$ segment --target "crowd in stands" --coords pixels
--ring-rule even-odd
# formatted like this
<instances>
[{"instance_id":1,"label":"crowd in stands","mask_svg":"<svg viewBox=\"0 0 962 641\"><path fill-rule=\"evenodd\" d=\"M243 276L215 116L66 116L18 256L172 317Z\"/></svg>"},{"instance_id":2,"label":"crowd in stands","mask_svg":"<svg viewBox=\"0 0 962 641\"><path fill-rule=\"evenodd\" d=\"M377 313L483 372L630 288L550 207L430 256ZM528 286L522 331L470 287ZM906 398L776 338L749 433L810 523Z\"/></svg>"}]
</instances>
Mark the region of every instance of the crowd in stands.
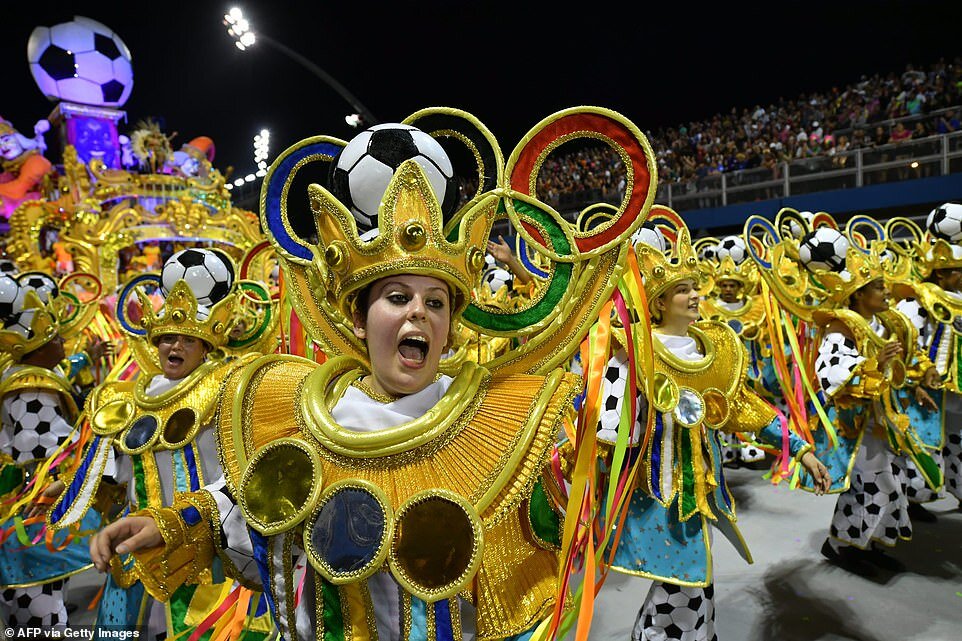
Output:
<instances>
[{"instance_id":1,"label":"crowd in stands","mask_svg":"<svg viewBox=\"0 0 962 641\"><path fill-rule=\"evenodd\" d=\"M727 114L718 113L705 120L646 132L657 157L660 183L684 184L693 189L698 180L724 173L763 167L769 169L764 180L779 179L781 164L814 159L802 164L818 170L844 167L853 162L850 152L860 148L877 147L962 130L960 115L952 107L962 104L962 57L948 63L944 59L924 70L909 64L903 73L867 76L848 86L779 100L774 105L733 108ZM620 158L606 146L549 156L539 176L538 194L556 207L570 201L601 199L617 202L624 187L625 170ZM907 122L889 123L902 118Z\"/></svg>"}]
</instances>

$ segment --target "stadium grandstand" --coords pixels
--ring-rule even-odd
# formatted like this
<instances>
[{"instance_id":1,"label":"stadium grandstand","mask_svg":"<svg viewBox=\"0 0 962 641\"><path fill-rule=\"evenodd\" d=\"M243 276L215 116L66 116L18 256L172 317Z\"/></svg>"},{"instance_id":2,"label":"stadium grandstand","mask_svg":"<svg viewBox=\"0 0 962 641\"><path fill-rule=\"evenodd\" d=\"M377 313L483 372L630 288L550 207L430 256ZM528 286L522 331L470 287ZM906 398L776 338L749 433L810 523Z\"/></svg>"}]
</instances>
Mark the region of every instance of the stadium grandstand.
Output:
<instances>
[{"instance_id":1,"label":"stadium grandstand","mask_svg":"<svg viewBox=\"0 0 962 641\"><path fill-rule=\"evenodd\" d=\"M698 121L646 132L658 159L659 181L658 201L684 213L694 229L737 228L750 213L773 213L783 206L832 211L837 214L872 211L875 216L923 214L932 203L958 198L962 191L962 58L949 62L943 59L925 68L908 64L903 71L863 77L844 87L837 86L768 104L738 107ZM625 186L624 164L608 146L587 146L577 148L561 147L548 158L538 180L539 195L566 215L596 201L620 202Z\"/></svg>"}]
</instances>

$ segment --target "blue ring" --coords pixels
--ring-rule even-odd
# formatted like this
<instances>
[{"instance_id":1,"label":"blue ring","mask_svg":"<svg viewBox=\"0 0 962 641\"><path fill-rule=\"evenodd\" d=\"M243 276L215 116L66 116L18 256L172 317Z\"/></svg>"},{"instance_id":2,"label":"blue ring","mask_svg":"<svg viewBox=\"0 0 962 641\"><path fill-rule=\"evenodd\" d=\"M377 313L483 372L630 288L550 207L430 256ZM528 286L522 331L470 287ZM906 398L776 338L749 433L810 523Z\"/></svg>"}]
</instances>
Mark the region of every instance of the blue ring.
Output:
<instances>
[{"instance_id":1,"label":"blue ring","mask_svg":"<svg viewBox=\"0 0 962 641\"><path fill-rule=\"evenodd\" d=\"M766 260L758 254L751 240L751 231L756 225L762 227L770 234L773 239L778 239L779 237L773 225L769 220L757 215L753 215L746 220L743 236L754 261L767 270L771 268L771 262Z\"/></svg>"},{"instance_id":2,"label":"blue ring","mask_svg":"<svg viewBox=\"0 0 962 641\"><path fill-rule=\"evenodd\" d=\"M525 269L537 277L545 279L550 277L550 272L547 272L541 269L530 260L527 254L527 245L523 237L519 236L518 252L520 260Z\"/></svg>"},{"instance_id":3,"label":"blue ring","mask_svg":"<svg viewBox=\"0 0 962 641\"><path fill-rule=\"evenodd\" d=\"M343 148L330 142L310 142L314 139L308 139L288 149L272 166L265 180L262 192L262 205L265 223L270 234L282 249L295 258L310 261L313 256L309 249L287 232L284 223L282 196L285 188L296 173L296 165L303 160L312 156L330 162Z\"/></svg>"},{"instance_id":4,"label":"blue ring","mask_svg":"<svg viewBox=\"0 0 962 641\"><path fill-rule=\"evenodd\" d=\"M128 332L138 336L142 336L146 335L146 330L142 328L135 328L128 323L126 319L126 300L133 288L147 281L153 281L160 285L161 281L160 276L155 274L145 274L134 278L126 284L118 297L117 306L117 318L123 329Z\"/></svg>"}]
</instances>

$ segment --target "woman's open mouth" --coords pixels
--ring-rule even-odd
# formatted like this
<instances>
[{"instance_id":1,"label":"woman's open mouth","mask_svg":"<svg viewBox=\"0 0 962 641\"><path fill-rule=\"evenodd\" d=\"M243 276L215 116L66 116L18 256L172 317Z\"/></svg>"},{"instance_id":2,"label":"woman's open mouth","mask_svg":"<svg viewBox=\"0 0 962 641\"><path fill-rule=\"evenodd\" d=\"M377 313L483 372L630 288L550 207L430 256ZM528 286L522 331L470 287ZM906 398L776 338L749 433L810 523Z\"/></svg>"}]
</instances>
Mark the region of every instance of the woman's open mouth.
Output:
<instances>
[{"instance_id":1,"label":"woman's open mouth","mask_svg":"<svg viewBox=\"0 0 962 641\"><path fill-rule=\"evenodd\" d=\"M168 364L172 367L176 368L183 364L184 360L182 357L177 356L173 355L169 355L167 359Z\"/></svg>"},{"instance_id":2,"label":"woman's open mouth","mask_svg":"<svg viewBox=\"0 0 962 641\"><path fill-rule=\"evenodd\" d=\"M404 337L399 343L398 350L402 363L406 366L414 368L418 368L423 367L429 347L429 343L426 337L420 335Z\"/></svg>"}]
</instances>

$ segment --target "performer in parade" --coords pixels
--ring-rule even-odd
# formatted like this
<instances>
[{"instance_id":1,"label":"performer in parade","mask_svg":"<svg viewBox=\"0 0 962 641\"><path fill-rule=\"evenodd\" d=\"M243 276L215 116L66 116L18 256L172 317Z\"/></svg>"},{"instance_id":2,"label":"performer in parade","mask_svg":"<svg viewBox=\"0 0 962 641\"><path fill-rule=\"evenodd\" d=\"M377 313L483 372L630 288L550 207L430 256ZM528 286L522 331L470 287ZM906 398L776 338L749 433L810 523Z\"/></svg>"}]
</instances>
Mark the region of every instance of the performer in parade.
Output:
<instances>
[{"instance_id":1,"label":"performer in parade","mask_svg":"<svg viewBox=\"0 0 962 641\"><path fill-rule=\"evenodd\" d=\"M226 465L224 478L203 491L180 495L170 508L137 514L105 529L91 545L95 563L103 569L116 552L133 551L140 578L168 593L218 551L229 556L248 581L258 581L271 596L275 623L285 638L455 638L472 639L526 638L551 615L557 589L560 518L547 497L554 482L547 462L582 381L557 367L567 361L579 337L578 315L551 326L550 342L531 341L485 368L465 360L452 375L442 374L442 356L479 280L489 233L500 199L496 193L482 193L463 209L454 233L446 237L439 199L419 165L408 160L397 170L383 196L374 240L359 240L361 220L324 187L310 186L311 202L326 276L300 276L312 262L292 260L301 242L285 236L288 227L270 224L277 212L286 217L285 203L267 204L264 221L282 252L287 275L316 288L350 324L351 336L323 335L329 354L340 340L342 352L321 365L283 356L265 356L229 377L219 417L220 443ZM583 266L585 288L607 287L608 269L622 252L620 236L611 235L609 246ZM318 154L324 142L312 138L282 154L269 174L265 194L290 178L281 171L306 153ZM584 114L562 112L557 122L584 120ZM548 357L547 374L533 375L528 372ZM592 297L564 299L582 310ZM319 312L301 306L304 319ZM638 147L639 163L650 158ZM444 117L464 117L445 109Z\"/></svg>"},{"instance_id":2,"label":"performer in parade","mask_svg":"<svg viewBox=\"0 0 962 641\"><path fill-rule=\"evenodd\" d=\"M922 506L944 496L951 496L962 503L962 397L959 392L958 357L958 343L953 320L962 314L962 234L952 231L953 221L962 220L962 204L946 203L931 212L927 223L928 242L922 242L923 234L913 223L904 219L893 219L888 226L911 228L914 242L908 249L914 260L913 278L891 284L897 303L895 308L910 320L917 331L919 348L934 365L921 385L926 389L907 399L906 410L918 432L944 477L943 491L938 493L926 484L924 478L911 459L902 459L907 483L906 487L910 516L914 519L932 523L937 517Z\"/></svg>"},{"instance_id":3,"label":"performer in parade","mask_svg":"<svg viewBox=\"0 0 962 641\"><path fill-rule=\"evenodd\" d=\"M823 420L814 412L809 425L818 456L827 464L831 477L831 492L839 494L829 532L820 551L829 561L866 575L874 574L874 566L898 570L899 563L884 553L884 548L910 538L912 533L900 456L910 456L934 489L941 486L940 474L928 451L898 401L896 388L931 379L932 363L917 349L915 329L903 315L889 308L889 294L886 282L908 279L910 263L897 255L886 254L885 232L877 222L863 215L851 219L844 235L828 216L821 213L800 240L787 233L779 238L775 231L787 226L779 219L774 226L753 216L746 224L746 236L758 224L777 239L769 261L759 260L761 268L781 306L818 327L815 337L802 350L816 349L814 373L822 395L810 400L826 404ZM871 230L874 240L861 245L852 233L861 225ZM812 489L814 481L803 473L799 484ZM800 218L794 223L807 226L807 222Z\"/></svg>"},{"instance_id":4,"label":"performer in parade","mask_svg":"<svg viewBox=\"0 0 962 641\"><path fill-rule=\"evenodd\" d=\"M211 425L221 385L230 372L251 359L243 354L276 345L269 313L248 327L239 339L230 338L245 301L258 300L268 306L270 294L258 284L236 282L233 261L223 253L205 249L185 249L169 257L160 276L143 276L128 283L118 300L118 316L134 351L141 374L136 379L110 381L95 389L88 400L87 409L93 436L78 471L48 516L52 528L67 528L94 502L109 516L120 510L156 510L172 504L177 493L197 490L223 474ZM166 595L164 603L152 599L134 572L117 560L108 576L97 616L97 626L130 628L144 626L153 639L192 631L231 586L218 563L197 569L176 592ZM156 313L145 288L149 285L161 285L163 305ZM133 323L129 317L132 294L139 296L141 322ZM261 636L270 630L270 621L253 621L250 629ZM251 614L266 614L266 605L258 606L255 594Z\"/></svg>"},{"instance_id":5,"label":"performer in parade","mask_svg":"<svg viewBox=\"0 0 962 641\"><path fill-rule=\"evenodd\" d=\"M53 497L59 495L80 437L77 400L65 370L64 335L78 328L60 326L64 311L56 281L45 275L29 271L16 279L0 276L0 307L4 309L3 328L0 332L0 351L4 364L0 380L0 396L2 400L0 452L3 503L0 564L0 598L8 613L8 625L22 627L67 625L66 591L69 578L90 567L87 538L99 524L93 512L79 512L73 531L56 537L45 531L43 515ZM25 281L44 284L38 289L25 285ZM75 317L82 324L83 315Z\"/></svg>"},{"instance_id":6,"label":"performer in parade","mask_svg":"<svg viewBox=\"0 0 962 641\"><path fill-rule=\"evenodd\" d=\"M715 639L713 562L711 549L712 527L721 531L749 563L751 555L736 526L735 503L725 481L718 434L727 431L751 431L772 448L788 447L788 455L812 475L820 492L828 489L828 472L812 452L812 447L783 427L772 408L751 391L747 383L747 355L736 333L724 322L699 320L699 289L703 277L687 229L674 212L661 207L679 225L669 254L663 251L664 241L654 244L639 242L634 248L649 307L654 365L648 385L652 398L644 396L645 381L639 383L636 401L638 411L632 422L629 446L637 449L645 439L646 425L652 429L647 447L641 450L640 476L629 499L628 512L611 565L612 570L654 580L636 619L631 638L649 640L677 639L708 641ZM608 364L608 372L619 371L617 379L606 376L601 392L605 405L617 407L612 416L620 416L629 398L627 380L641 353L630 355L625 348L629 339L618 333L617 349ZM609 461L617 444L618 423L603 418L597 434L604 460ZM648 334L643 322L632 331L636 339Z\"/></svg>"}]
</instances>

